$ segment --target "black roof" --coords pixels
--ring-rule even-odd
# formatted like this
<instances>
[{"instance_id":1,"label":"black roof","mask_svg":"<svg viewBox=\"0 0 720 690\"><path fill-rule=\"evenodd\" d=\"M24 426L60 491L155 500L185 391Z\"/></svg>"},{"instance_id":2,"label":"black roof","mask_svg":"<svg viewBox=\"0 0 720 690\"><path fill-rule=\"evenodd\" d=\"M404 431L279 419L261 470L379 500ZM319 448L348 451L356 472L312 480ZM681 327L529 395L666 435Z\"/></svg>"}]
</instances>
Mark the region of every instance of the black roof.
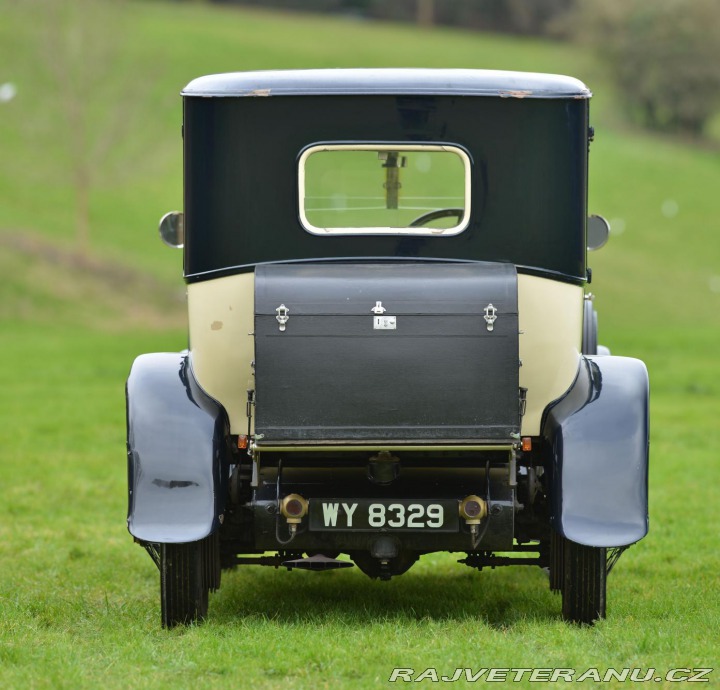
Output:
<instances>
[{"instance_id":1,"label":"black roof","mask_svg":"<svg viewBox=\"0 0 720 690\"><path fill-rule=\"evenodd\" d=\"M182 96L213 97L247 97L321 95L448 95L554 99L565 98L586 99L591 97L591 92L581 81L567 76L522 72L470 69L385 68L379 69L359 69L323 69L238 72L205 76L191 81L182 92Z\"/></svg>"}]
</instances>

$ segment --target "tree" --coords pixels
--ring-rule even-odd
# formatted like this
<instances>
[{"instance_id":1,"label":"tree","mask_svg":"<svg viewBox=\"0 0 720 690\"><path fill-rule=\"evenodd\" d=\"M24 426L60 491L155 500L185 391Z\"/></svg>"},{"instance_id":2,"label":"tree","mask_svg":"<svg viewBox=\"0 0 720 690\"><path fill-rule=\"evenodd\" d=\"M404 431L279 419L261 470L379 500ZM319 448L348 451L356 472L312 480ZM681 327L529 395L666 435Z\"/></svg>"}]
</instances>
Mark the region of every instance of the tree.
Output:
<instances>
[{"instance_id":1,"label":"tree","mask_svg":"<svg viewBox=\"0 0 720 690\"><path fill-rule=\"evenodd\" d=\"M716 0L604 0L600 2L585 0L579 4L572 24L575 34L581 41L590 42L607 62L633 117L643 124L654 129L684 132L699 136L720 103L720 3Z\"/></svg>"},{"instance_id":2,"label":"tree","mask_svg":"<svg viewBox=\"0 0 720 690\"><path fill-rule=\"evenodd\" d=\"M125 58L124 50L126 35L124 28L127 20L124 0L23 0L20 7L31 27L32 54L35 61L38 80L34 87L43 89L43 111L36 116L44 118L44 126L62 149L62 176L70 182L74 197L75 233L75 248L78 254L85 255L89 253L91 229L90 206L92 190L107 173L109 157L137 123L135 116L135 104L138 99L137 77Z\"/></svg>"},{"instance_id":3,"label":"tree","mask_svg":"<svg viewBox=\"0 0 720 690\"><path fill-rule=\"evenodd\" d=\"M417 0L417 24L420 26L429 27L434 24L435 11L434 6L434 0Z\"/></svg>"}]
</instances>

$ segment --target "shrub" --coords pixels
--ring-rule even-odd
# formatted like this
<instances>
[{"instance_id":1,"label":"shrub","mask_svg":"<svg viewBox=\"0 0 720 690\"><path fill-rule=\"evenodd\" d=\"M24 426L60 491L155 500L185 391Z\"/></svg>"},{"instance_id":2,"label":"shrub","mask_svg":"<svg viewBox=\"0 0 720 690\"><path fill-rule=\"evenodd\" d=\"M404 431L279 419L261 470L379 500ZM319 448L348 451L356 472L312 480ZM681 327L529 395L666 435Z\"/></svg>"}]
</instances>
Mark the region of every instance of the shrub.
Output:
<instances>
[{"instance_id":1,"label":"shrub","mask_svg":"<svg viewBox=\"0 0 720 690\"><path fill-rule=\"evenodd\" d=\"M654 129L702 134L705 125L716 111L720 102L720 3L716 0L604 0L600 3L586 0L579 3L568 26L579 39L593 45L607 62L633 117L644 125Z\"/></svg>"}]
</instances>

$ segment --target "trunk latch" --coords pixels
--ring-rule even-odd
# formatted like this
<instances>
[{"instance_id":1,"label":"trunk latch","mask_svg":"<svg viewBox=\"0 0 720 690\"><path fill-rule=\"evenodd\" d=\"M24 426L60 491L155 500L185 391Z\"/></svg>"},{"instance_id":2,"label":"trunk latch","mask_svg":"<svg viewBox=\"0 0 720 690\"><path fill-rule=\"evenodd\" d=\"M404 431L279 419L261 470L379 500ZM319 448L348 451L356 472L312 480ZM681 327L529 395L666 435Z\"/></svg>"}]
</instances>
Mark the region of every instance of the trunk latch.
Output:
<instances>
[{"instance_id":1,"label":"trunk latch","mask_svg":"<svg viewBox=\"0 0 720 690\"><path fill-rule=\"evenodd\" d=\"M285 331L287 323L289 319L289 310L283 303L275 310L277 313L276 319L279 324L279 331Z\"/></svg>"},{"instance_id":2,"label":"trunk latch","mask_svg":"<svg viewBox=\"0 0 720 690\"><path fill-rule=\"evenodd\" d=\"M491 302L484 310L484 318L487 324L487 331L493 331L494 327L494 323L497 318L497 310Z\"/></svg>"},{"instance_id":3,"label":"trunk latch","mask_svg":"<svg viewBox=\"0 0 720 690\"><path fill-rule=\"evenodd\" d=\"M376 301L376 305L371 310L375 315L373 319L373 328L376 330L393 330L397 328L396 317L394 316L387 316L383 315L387 310L383 306L381 301Z\"/></svg>"}]
</instances>

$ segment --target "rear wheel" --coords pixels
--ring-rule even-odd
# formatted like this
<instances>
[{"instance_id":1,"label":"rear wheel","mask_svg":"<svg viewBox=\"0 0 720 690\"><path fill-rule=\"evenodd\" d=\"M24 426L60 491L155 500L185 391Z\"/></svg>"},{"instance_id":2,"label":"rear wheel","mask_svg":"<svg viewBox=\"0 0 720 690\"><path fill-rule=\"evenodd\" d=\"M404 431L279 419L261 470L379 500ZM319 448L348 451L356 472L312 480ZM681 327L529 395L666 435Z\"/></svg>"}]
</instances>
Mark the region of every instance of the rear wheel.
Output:
<instances>
[{"instance_id":1,"label":"rear wheel","mask_svg":"<svg viewBox=\"0 0 720 690\"><path fill-rule=\"evenodd\" d=\"M592 624L606 615L606 548L581 545L556 535L556 548L562 548L562 570L560 583L562 596L562 613L565 620L581 624Z\"/></svg>"},{"instance_id":2,"label":"rear wheel","mask_svg":"<svg viewBox=\"0 0 720 690\"><path fill-rule=\"evenodd\" d=\"M203 620L207 616L209 591L218 589L220 581L219 543L217 533L202 540L188 543L160 545L161 615L163 626L169 628L182 624L187 624Z\"/></svg>"},{"instance_id":3,"label":"rear wheel","mask_svg":"<svg viewBox=\"0 0 720 690\"><path fill-rule=\"evenodd\" d=\"M563 562L564 556L564 538L556 532L554 530L551 534L550 547L549 580L551 591L556 593L562 591L564 576Z\"/></svg>"}]
</instances>

